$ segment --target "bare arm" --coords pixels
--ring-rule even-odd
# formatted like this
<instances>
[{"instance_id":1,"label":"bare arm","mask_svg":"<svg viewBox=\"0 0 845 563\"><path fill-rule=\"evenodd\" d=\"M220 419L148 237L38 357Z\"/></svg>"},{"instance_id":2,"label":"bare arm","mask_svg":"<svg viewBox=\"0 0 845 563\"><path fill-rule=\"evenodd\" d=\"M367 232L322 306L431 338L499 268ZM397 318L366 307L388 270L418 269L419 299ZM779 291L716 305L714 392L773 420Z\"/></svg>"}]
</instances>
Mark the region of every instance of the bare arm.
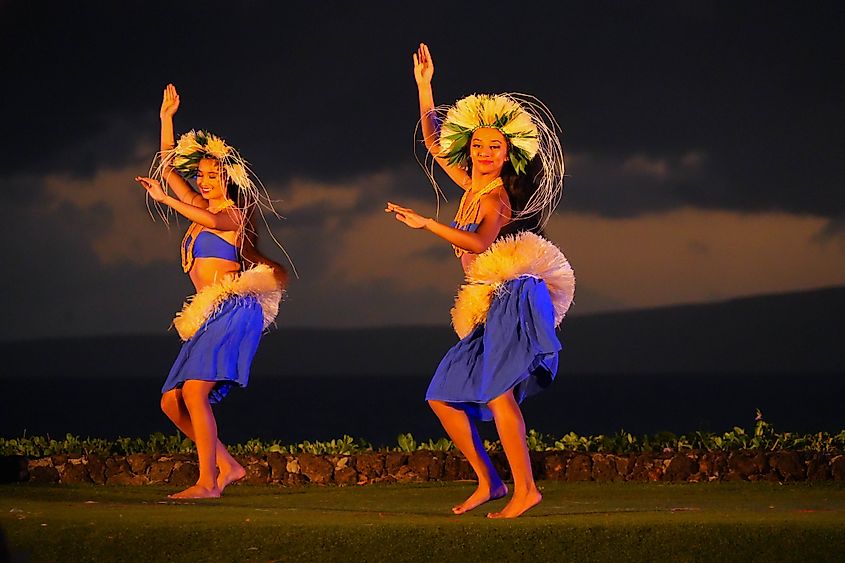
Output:
<instances>
[{"instance_id":1,"label":"bare arm","mask_svg":"<svg viewBox=\"0 0 845 563\"><path fill-rule=\"evenodd\" d=\"M144 177L136 177L136 179L154 200L170 207L188 219L207 228L224 231L240 231L243 223L243 216L237 208L230 207L219 213L212 213L203 207L198 207L175 198L166 194L157 180Z\"/></svg>"},{"instance_id":2,"label":"bare arm","mask_svg":"<svg viewBox=\"0 0 845 563\"><path fill-rule=\"evenodd\" d=\"M160 151L171 150L175 145L175 141L173 125L173 117L179 108L180 98L173 84L169 84L164 88L163 99L160 111L161 128L160 137ZM207 207L207 203L200 195L195 192L184 178L170 166L166 166L162 172L163 179L181 201L199 207Z\"/></svg>"},{"instance_id":3,"label":"bare arm","mask_svg":"<svg viewBox=\"0 0 845 563\"><path fill-rule=\"evenodd\" d=\"M480 220L476 232L469 232L440 223L433 219L422 216L410 209L388 202L385 212L394 212L396 219L413 228L423 228L454 245L467 251L476 254L483 252L494 242L500 231L510 218L510 208L499 192L494 192L485 196L481 199L479 212Z\"/></svg>"},{"instance_id":4,"label":"bare arm","mask_svg":"<svg viewBox=\"0 0 845 563\"><path fill-rule=\"evenodd\" d=\"M427 45L421 43L417 51L413 56L414 66L414 74L418 87L421 122L424 142L427 149L452 180L465 190L471 188L471 179L465 170L456 165L450 165L447 159L439 156L441 149L438 140L439 131L436 121L435 107L431 82L434 71L434 64Z\"/></svg>"}]
</instances>

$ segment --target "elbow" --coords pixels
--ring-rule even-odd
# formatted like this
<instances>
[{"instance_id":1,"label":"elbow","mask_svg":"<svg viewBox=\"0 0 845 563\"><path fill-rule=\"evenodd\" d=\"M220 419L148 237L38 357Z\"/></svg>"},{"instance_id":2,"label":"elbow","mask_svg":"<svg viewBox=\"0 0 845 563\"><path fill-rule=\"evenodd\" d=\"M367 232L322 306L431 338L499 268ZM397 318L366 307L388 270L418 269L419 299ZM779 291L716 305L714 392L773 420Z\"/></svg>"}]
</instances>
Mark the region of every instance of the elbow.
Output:
<instances>
[{"instance_id":1,"label":"elbow","mask_svg":"<svg viewBox=\"0 0 845 563\"><path fill-rule=\"evenodd\" d=\"M494 239L489 240L480 238L475 238L471 244L472 248L468 249L471 252L475 254L480 254L486 251L493 243L496 240Z\"/></svg>"},{"instance_id":2,"label":"elbow","mask_svg":"<svg viewBox=\"0 0 845 563\"><path fill-rule=\"evenodd\" d=\"M461 248L467 252L474 254L479 254L485 251L490 245L485 245L480 241L472 240L455 245Z\"/></svg>"}]
</instances>

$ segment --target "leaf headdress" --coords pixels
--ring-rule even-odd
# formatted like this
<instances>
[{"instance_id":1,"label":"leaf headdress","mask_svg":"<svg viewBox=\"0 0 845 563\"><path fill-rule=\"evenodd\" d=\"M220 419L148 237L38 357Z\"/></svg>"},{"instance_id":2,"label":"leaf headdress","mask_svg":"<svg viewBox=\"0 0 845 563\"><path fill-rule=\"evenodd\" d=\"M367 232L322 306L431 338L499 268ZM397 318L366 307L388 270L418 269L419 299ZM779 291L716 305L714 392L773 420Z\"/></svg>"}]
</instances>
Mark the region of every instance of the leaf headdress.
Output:
<instances>
[{"instance_id":1,"label":"leaf headdress","mask_svg":"<svg viewBox=\"0 0 845 563\"><path fill-rule=\"evenodd\" d=\"M515 93L496 94L473 94L460 99L452 106L440 106L434 110L440 121L439 143L441 151L434 156L447 159L449 164L467 168L469 164L469 143L475 130L482 128L493 128L499 130L508 141L509 159L514 171L519 175L527 174L528 164L535 158L539 159L541 173L534 179L537 189L529 199L524 209L515 215L526 217L538 214L542 215L541 223L545 223L559 201L563 185L564 171L564 154L557 132L560 128L548 108L533 96ZM437 193L441 193L431 174Z\"/></svg>"},{"instance_id":2,"label":"leaf headdress","mask_svg":"<svg viewBox=\"0 0 845 563\"><path fill-rule=\"evenodd\" d=\"M197 131L193 130L181 136L175 146L171 149L163 151L158 154L157 165L154 170L155 175L160 176L165 167L171 167L187 179L195 177L200 162L204 157L219 161L226 177L243 192L248 193L262 192L250 176L254 176L247 163L235 148L229 145L221 138L211 133L201 130Z\"/></svg>"}]
</instances>

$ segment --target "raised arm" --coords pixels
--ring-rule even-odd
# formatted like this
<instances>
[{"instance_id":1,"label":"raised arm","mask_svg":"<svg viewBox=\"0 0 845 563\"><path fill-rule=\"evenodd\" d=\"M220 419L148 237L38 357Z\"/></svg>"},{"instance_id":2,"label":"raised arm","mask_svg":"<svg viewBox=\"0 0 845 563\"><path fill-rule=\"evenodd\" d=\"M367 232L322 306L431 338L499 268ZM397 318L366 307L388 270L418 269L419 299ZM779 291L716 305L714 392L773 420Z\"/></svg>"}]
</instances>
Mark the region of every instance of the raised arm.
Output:
<instances>
[{"instance_id":1,"label":"raised arm","mask_svg":"<svg viewBox=\"0 0 845 563\"><path fill-rule=\"evenodd\" d=\"M191 221L211 229L226 231L241 231L243 223L243 214L235 207L230 207L218 213L212 213L207 210L207 205L200 207L179 200L165 193L160 184L156 179L145 177L137 177L135 178L154 200L171 208Z\"/></svg>"},{"instance_id":2,"label":"raised arm","mask_svg":"<svg viewBox=\"0 0 845 563\"><path fill-rule=\"evenodd\" d=\"M510 220L510 208L505 195L495 190L481 199L479 210L479 224L476 232L469 232L440 223L432 218L422 216L410 209L388 202L385 212L394 212L396 219L408 226L417 229L422 228L458 247L474 254L479 254L487 249L495 240L501 229Z\"/></svg>"},{"instance_id":3,"label":"raised arm","mask_svg":"<svg viewBox=\"0 0 845 563\"><path fill-rule=\"evenodd\" d=\"M434 71L434 64L427 45L421 43L416 53L413 54L414 70L414 75L418 88L422 133L425 145L427 149L452 180L465 190L469 189L471 185L471 179L465 170L456 165L450 165L447 159L438 156L441 150L438 140L439 130L436 118L435 107L431 83Z\"/></svg>"},{"instance_id":4,"label":"raised arm","mask_svg":"<svg viewBox=\"0 0 845 563\"><path fill-rule=\"evenodd\" d=\"M169 84L164 88L163 99L160 111L161 128L160 139L160 148L162 152L174 148L175 142L173 124L173 117L179 108L180 98L173 84ZM162 172L162 177L181 202L200 207L207 207L207 202L191 188L190 184L177 172L171 166L166 166Z\"/></svg>"}]
</instances>

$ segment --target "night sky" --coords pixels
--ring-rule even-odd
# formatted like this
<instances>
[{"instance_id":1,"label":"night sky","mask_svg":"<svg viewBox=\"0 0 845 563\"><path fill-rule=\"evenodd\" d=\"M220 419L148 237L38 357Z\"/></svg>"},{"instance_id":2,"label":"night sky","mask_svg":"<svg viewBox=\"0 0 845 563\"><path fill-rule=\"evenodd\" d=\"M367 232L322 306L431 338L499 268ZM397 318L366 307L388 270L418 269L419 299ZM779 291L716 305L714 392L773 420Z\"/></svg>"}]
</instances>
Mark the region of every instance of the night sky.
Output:
<instances>
[{"instance_id":1,"label":"night sky","mask_svg":"<svg viewBox=\"0 0 845 563\"><path fill-rule=\"evenodd\" d=\"M277 319L281 326L343 327L448 323L448 310L462 275L449 245L427 233L409 230L382 211L388 199L434 214L437 199L415 157L414 129L419 116L411 55L420 41L428 42L435 62L434 93L439 104L476 92L526 92L543 100L560 122L568 172L564 196L547 232L571 260L579 283L572 315L698 302L845 284L845 101L842 84L844 15L840 4L781 2L471 2L424 3L150 2L72 2L0 1L0 35L3 76L0 184L3 196L4 267L0 285L4 315L0 339L163 332L192 287L180 269L178 246L187 223L152 222L134 176L146 173L158 145L158 112L163 86L173 81L182 96L175 131L203 128L220 135L240 150L268 187L284 219L270 224L300 272ZM450 220L460 194L440 176L450 201L441 210L441 221ZM262 250L281 263L283 256L264 232Z\"/></svg>"}]
</instances>

